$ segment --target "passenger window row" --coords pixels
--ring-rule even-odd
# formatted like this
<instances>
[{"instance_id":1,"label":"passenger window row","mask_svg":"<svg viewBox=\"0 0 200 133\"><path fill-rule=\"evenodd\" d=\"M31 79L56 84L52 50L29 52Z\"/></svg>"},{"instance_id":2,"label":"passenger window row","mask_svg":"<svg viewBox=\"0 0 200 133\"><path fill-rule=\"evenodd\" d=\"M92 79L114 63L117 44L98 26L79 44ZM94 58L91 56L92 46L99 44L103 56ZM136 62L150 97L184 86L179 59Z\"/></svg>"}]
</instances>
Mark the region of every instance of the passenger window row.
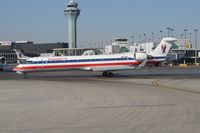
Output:
<instances>
[{"instance_id":1,"label":"passenger window row","mask_svg":"<svg viewBox=\"0 0 200 133\"><path fill-rule=\"evenodd\" d=\"M118 61L131 60L135 60L132 58L107 58L103 59L104 58L100 59L86 59L72 60L62 60L48 61L32 61L34 62L30 61L27 61L22 64L39 64L54 63L71 63L75 62L73 63L78 62L91 62L106 61Z\"/></svg>"}]
</instances>

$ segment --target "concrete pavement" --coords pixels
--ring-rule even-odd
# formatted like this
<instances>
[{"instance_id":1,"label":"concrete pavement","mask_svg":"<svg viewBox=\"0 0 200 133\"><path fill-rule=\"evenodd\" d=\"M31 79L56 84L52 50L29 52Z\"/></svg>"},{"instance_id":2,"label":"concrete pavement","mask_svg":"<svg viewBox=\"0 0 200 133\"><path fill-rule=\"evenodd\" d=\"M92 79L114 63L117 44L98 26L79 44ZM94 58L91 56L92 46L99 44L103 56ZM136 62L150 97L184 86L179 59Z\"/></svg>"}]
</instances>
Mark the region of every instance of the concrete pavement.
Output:
<instances>
[{"instance_id":1,"label":"concrete pavement","mask_svg":"<svg viewBox=\"0 0 200 133\"><path fill-rule=\"evenodd\" d=\"M125 71L124 75L111 78L104 78L95 73L75 72L62 72L39 74L32 74L29 79L25 79L13 73L1 73L0 80L0 133L64 133L68 132L73 133L128 133L186 133L190 132L195 133L199 133L200 129L200 90L199 85L200 74L189 73L181 75L180 74L174 75L162 74L142 74L130 75L131 72Z\"/></svg>"}]
</instances>

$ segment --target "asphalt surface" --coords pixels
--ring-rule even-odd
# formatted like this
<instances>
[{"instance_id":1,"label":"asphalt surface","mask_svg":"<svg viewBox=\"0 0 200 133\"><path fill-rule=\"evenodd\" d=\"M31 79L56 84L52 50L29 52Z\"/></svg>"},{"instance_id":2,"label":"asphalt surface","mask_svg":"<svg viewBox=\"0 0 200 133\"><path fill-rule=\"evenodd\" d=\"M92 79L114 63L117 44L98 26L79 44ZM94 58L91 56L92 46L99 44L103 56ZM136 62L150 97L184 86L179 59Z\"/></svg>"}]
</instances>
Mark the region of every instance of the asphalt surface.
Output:
<instances>
[{"instance_id":1,"label":"asphalt surface","mask_svg":"<svg viewBox=\"0 0 200 133\"><path fill-rule=\"evenodd\" d=\"M67 133L65 132L74 133L200 133L200 67L191 67L189 68L156 68L136 70L130 70L115 72L114 77L110 78L101 77L101 73L72 71L64 72L59 72L37 73L30 74L28 79L24 79L23 76L10 72L0 72L0 133Z\"/></svg>"}]
</instances>

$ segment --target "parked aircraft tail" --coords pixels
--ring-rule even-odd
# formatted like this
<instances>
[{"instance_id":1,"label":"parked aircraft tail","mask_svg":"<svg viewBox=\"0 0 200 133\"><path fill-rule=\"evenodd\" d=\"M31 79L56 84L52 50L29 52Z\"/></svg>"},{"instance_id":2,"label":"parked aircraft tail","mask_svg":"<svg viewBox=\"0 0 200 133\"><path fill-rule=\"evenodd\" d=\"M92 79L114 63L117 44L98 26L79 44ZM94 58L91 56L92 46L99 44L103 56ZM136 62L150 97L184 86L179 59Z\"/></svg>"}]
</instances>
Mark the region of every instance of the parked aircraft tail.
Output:
<instances>
[{"instance_id":1,"label":"parked aircraft tail","mask_svg":"<svg viewBox=\"0 0 200 133\"><path fill-rule=\"evenodd\" d=\"M155 56L166 56L170 50L173 43L177 41L177 39L173 38L163 38L160 43L154 50L155 51L150 52L150 54L148 55Z\"/></svg>"},{"instance_id":2,"label":"parked aircraft tail","mask_svg":"<svg viewBox=\"0 0 200 133\"><path fill-rule=\"evenodd\" d=\"M20 49L13 49L13 50L16 54L18 59L21 59L28 58L28 57L24 55Z\"/></svg>"},{"instance_id":3,"label":"parked aircraft tail","mask_svg":"<svg viewBox=\"0 0 200 133\"><path fill-rule=\"evenodd\" d=\"M14 49L12 50L16 53L17 57L17 63L20 64L25 60L28 60L26 59L31 58L29 57L24 55L20 49Z\"/></svg>"}]
</instances>

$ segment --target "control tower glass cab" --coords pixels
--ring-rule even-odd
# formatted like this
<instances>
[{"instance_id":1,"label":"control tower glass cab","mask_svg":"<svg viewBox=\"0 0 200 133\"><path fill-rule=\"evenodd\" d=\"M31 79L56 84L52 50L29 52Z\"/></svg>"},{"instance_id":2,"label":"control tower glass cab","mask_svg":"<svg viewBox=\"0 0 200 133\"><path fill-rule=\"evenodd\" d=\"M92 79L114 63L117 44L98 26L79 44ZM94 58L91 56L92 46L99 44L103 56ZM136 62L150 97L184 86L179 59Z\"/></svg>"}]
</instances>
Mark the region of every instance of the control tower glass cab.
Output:
<instances>
[{"instance_id":1,"label":"control tower glass cab","mask_svg":"<svg viewBox=\"0 0 200 133\"><path fill-rule=\"evenodd\" d=\"M80 14L80 9L78 7L78 2L77 4L75 0L69 0L69 1L66 8L64 10L65 15L68 19L68 38L69 48L77 48L77 26L76 22L77 24L77 19Z\"/></svg>"}]
</instances>

